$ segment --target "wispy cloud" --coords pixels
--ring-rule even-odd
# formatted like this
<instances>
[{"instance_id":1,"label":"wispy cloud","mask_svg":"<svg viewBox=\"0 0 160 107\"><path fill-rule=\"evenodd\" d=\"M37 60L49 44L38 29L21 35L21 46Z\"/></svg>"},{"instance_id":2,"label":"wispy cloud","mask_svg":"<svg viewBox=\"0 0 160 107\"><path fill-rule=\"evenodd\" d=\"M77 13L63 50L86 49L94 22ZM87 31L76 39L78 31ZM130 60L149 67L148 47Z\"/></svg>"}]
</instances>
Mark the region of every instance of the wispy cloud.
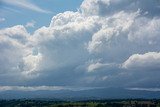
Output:
<instances>
[{"instance_id":1,"label":"wispy cloud","mask_svg":"<svg viewBox=\"0 0 160 107\"><path fill-rule=\"evenodd\" d=\"M4 22L5 20L5 18L0 18L0 22Z\"/></svg>"},{"instance_id":2,"label":"wispy cloud","mask_svg":"<svg viewBox=\"0 0 160 107\"><path fill-rule=\"evenodd\" d=\"M7 4L19 7L31 10L36 12L47 13L51 13L53 12L43 9L40 7L32 3L28 0L1 0L2 2Z\"/></svg>"},{"instance_id":3,"label":"wispy cloud","mask_svg":"<svg viewBox=\"0 0 160 107\"><path fill-rule=\"evenodd\" d=\"M160 88L127 88L128 90L139 91L150 91L155 92L160 91Z\"/></svg>"},{"instance_id":4,"label":"wispy cloud","mask_svg":"<svg viewBox=\"0 0 160 107\"><path fill-rule=\"evenodd\" d=\"M14 11L14 13L25 14L23 13L19 10L11 7L5 6L1 6L1 14L3 14L3 15L7 13L5 12L9 12L13 13Z\"/></svg>"},{"instance_id":5,"label":"wispy cloud","mask_svg":"<svg viewBox=\"0 0 160 107\"><path fill-rule=\"evenodd\" d=\"M26 23L25 27L30 28L34 28L35 26L36 21L32 20L32 21Z\"/></svg>"}]
</instances>

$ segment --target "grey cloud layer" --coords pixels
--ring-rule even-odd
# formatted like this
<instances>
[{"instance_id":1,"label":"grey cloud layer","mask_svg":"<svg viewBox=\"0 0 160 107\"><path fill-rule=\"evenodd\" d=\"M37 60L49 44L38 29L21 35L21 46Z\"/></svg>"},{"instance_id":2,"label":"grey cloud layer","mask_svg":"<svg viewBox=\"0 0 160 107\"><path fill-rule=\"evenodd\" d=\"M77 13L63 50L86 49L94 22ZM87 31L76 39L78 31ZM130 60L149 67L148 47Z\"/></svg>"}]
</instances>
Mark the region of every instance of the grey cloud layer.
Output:
<instances>
[{"instance_id":1,"label":"grey cloud layer","mask_svg":"<svg viewBox=\"0 0 160 107\"><path fill-rule=\"evenodd\" d=\"M159 7L160 3L158 1L142 0L134 0L136 1L128 0L117 0L113 1L109 0L85 0L80 7L79 11L75 12L67 11L63 13L60 13L53 17L49 26L48 27L44 26L36 30L32 35L27 32L24 26L20 25L0 30L0 39L1 55L0 59L1 67L0 73L5 74L4 79L9 74L15 74L20 76L22 81L28 79L28 84L32 84L36 82L36 84L59 85L78 85L83 86L87 85L92 86L123 86L149 86L160 85L156 83L159 79L160 70L159 66L160 62L159 53L160 49L159 45L160 37L160 29ZM155 79L151 78L156 75Z\"/></svg>"},{"instance_id":2,"label":"grey cloud layer","mask_svg":"<svg viewBox=\"0 0 160 107\"><path fill-rule=\"evenodd\" d=\"M0 92L3 91L49 91L64 90L79 91L83 90L98 89L105 88L103 87L73 87L69 86L71 87L67 86L0 86Z\"/></svg>"}]
</instances>

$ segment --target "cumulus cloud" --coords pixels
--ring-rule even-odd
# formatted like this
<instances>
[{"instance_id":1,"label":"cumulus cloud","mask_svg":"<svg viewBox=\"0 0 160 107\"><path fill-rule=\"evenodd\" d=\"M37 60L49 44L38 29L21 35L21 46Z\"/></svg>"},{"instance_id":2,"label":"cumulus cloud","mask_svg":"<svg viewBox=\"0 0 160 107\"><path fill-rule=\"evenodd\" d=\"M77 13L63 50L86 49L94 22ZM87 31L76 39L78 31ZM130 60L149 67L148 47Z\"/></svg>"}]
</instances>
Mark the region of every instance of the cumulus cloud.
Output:
<instances>
[{"instance_id":1,"label":"cumulus cloud","mask_svg":"<svg viewBox=\"0 0 160 107\"><path fill-rule=\"evenodd\" d=\"M158 18L148 19L144 17L141 18L140 17L138 21L137 19L132 27L132 30L130 32L128 36L128 39L131 41L133 41L139 44L141 43L143 45L147 44L152 45L158 45L159 43L159 38L160 30L159 32L160 23L160 19Z\"/></svg>"},{"instance_id":2,"label":"cumulus cloud","mask_svg":"<svg viewBox=\"0 0 160 107\"><path fill-rule=\"evenodd\" d=\"M24 26L20 25L18 25L8 28L2 29L0 32L1 37L1 41L4 40L10 40L8 39L13 40L14 43L14 39L17 43L22 42L20 43L25 43L26 42L28 38L27 38L29 34L26 30Z\"/></svg>"},{"instance_id":3,"label":"cumulus cloud","mask_svg":"<svg viewBox=\"0 0 160 107\"><path fill-rule=\"evenodd\" d=\"M158 1L140 0L122 0L124 1L120 0L113 0L115 1L111 0L84 0L80 7L81 7L81 10L83 14L88 16L89 15L93 15L106 16L110 16L117 13L118 12L124 10L126 12L133 12L139 9L143 10L141 11L143 12L147 12L149 16L155 16L159 15L158 12L160 9L158 8L160 4Z\"/></svg>"},{"instance_id":4,"label":"cumulus cloud","mask_svg":"<svg viewBox=\"0 0 160 107\"><path fill-rule=\"evenodd\" d=\"M29 35L26 31L24 27L22 25L18 25L10 28L2 29L0 31L0 40L1 54L0 61L1 65L0 63L2 70L1 68L1 72L4 72L9 71L13 68L16 68L16 63L17 63L21 60L20 57L22 57L23 53L27 52L26 46L25 45L27 40L27 36L29 36Z\"/></svg>"},{"instance_id":5,"label":"cumulus cloud","mask_svg":"<svg viewBox=\"0 0 160 107\"><path fill-rule=\"evenodd\" d=\"M105 68L107 70L108 69L112 69L113 67L117 67L118 65L119 64L109 63L102 63L98 61L94 62L95 61L90 61L92 62L88 65L87 70L89 72L101 71L99 70Z\"/></svg>"},{"instance_id":6,"label":"cumulus cloud","mask_svg":"<svg viewBox=\"0 0 160 107\"><path fill-rule=\"evenodd\" d=\"M104 12L108 9L107 8L110 4L110 0L84 0L81 6L81 10L83 14L88 15L102 15L106 13Z\"/></svg>"},{"instance_id":7,"label":"cumulus cloud","mask_svg":"<svg viewBox=\"0 0 160 107\"><path fill-rule=\"evenodd\" d=\"M110 17L106 18L106 20L101 21L103 22L102 27L97 33L96 31L92 37L92 40L89 42L88 49L90 52L98 52L105 48L113 48L111 47L115 48L116 47L115 45L121 44L121 39L124 39L124 41L127 41L127 38L125 38L126 34L128 31L130 27L133 23L135 18L138 16L139 12L139 11L131 13L126 13L123 11L120 12ZM107 24L104 24L105 23Z\"/></svg>"},{"instance_id":8,"label":"cumulus cloud","mask_svg":"<svg viewBox=\"0 0 160 107\"><path fill-rule=\"evenodd\" d=\"M88 72L90 72L95 71L95 70L100 68L106 65L107 64L103 64L98 62L97 63L91 64L88 66Z\"/></svg>"},{"instance_id":9,"label":"cumulus cloud","mask_svg":"<svg viewBox=\"0 0 160 107\"><path fill-rule=\"evenodd\" d=\"M42 61L42 56L39 52L38 55L34 55L32 54L25 57L23 57L23 61L22 65L19 65L19 69L24 72L22 72L24 75L25 77L27 74L27 76L31 75L32 76L35 72L39 70L39 67L38 67L40 63L41 59ZM35 76L38 75L37 72Z\"/></svg>"},{"instance_id":10,"label":"cumulus cloud","mask_svg":"<svg viewBox=\"0 0 160 107\"><path fill-rule=\"evenodd\" d=\"M160 68L160 53L158 52L147 52L149 53L141 54L135 54L131 56L123 63L122 67L128 69L141 69L143 68L144 70L149 69L155 69L159 70Z\"/></svg>"},{"instance_id":11,"label":"cumulus cloud","mask_svg":"<svg viewBox=\"0 0 160 107\"><path fill-rule=\"evenodd\" d=\"M14 72L19 72L19 74L27 74L30 72L35 71L37 64L41 58L41 56L40 54L34 55L32 49L33 51L33 47L31 42L30 44L31 38L31 36L27 31L23 25L17 25L12 27L3 29L0 30L0 44L1 50L0 65L2 69L1 68L1 73L9 72L13 73Z\"/></svg>"},{"instance_id":12,"label":"cumulus cloud","mask_svg":"<svg viewBox=\"0 0 160 107\"><path fill-rule=\"evenodd\" d=\"M136 77L136 81L141 81L141 75L146 79L142 82L150 81L154 82L156 81L144 74L135 73L131 76L129 72L125 72L132 68L154 70L159 71L159 50L160 52L159 43L160 39L159 34L160 34L159 30L160 24L159 15L158 1L142 0L117 0L113 1L109 0L84 0L77 12L67 11L53 16L49 26L43 26L35 31L33 34L29 34L24 26L19 25L3 29L0 30L0 39L1 55L0 59L1 73L13 71L20 73L24 77L35 77L33 78L26 78L30 80L34 79L38 83L50 84L75 85L104 85L120 86L123 82L129 82L125 84L130 84L135 82L135 79L130 77ZM32 23L27 25L32 27ZM138 53L147 53L145 54L136 54ZM100 72L93 72L95 71L102 71ZM87 79L89 82L85 83ZM96 59L102 59L99 61ZM122 67L118 66L122 64Z\"/></svg>"}]
</instances>

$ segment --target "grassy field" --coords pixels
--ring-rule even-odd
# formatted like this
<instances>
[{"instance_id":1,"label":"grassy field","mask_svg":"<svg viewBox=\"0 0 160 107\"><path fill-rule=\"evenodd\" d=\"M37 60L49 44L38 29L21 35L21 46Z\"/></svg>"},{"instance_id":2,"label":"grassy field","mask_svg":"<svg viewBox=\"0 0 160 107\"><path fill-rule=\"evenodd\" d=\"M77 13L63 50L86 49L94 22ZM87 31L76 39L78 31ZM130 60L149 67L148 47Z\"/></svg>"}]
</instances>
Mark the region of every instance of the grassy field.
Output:
<instances>
[{"instance_id":1,"label":"grassy field","mask_svg":"<svg viewBox=\"0 0 160 107\"><path fill-rule=\"evenodd\" d=\"M32 100L20 99L18 100L0 100L0 107L160 107L160 100L148 100L136 99L118 100L96 100L80 101L55 101L39 100Z\"/></svg>"}]
</instances>

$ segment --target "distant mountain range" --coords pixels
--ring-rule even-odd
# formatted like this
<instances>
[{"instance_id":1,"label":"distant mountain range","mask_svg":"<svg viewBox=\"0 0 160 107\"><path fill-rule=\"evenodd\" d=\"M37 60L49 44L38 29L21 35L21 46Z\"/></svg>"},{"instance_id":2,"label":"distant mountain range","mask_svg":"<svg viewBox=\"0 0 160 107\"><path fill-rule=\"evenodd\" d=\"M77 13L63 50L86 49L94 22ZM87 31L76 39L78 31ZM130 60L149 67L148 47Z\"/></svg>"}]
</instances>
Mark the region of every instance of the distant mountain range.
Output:
<instances>
[{"instance_id":1,"label":"distant mountain range","mask_svg":"<svg viewBox=\"0 0 160 107\"><path fill-rule=\"evenodd\" d=\"M87 100L92 99L90 100L99 99L119 99L136 98L140 98L151 99L155 98L159 99L160 97L160 92L158 91L147 91L129 90L121 88L103 88L101 89L93 89L77 91L66 90L50 91L1 91L0 94L0 99L20 99L24 98L29 99L34 99L38 98L58 100Z\"/></svg>"}]
</instances>

